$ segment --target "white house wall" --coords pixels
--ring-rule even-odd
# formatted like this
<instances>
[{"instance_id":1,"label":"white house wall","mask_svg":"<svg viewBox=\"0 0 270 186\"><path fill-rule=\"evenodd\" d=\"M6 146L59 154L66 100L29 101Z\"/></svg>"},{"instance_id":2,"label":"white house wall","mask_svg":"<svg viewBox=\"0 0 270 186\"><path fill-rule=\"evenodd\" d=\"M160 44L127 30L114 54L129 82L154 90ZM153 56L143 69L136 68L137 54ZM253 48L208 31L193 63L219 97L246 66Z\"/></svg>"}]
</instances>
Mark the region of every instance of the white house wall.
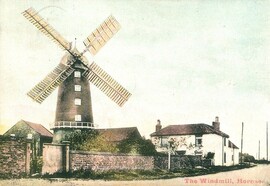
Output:
<instances>
[{"instance_id":1,"label":"white house wall","mask_svg":"<svg viewBox=\"0 0 270 186\"><path fill-rule=\"evenodd\" d=\"M209 151L210 152L215 153L214 158L214 165L218 165L225 166L235 165L239 163L239 149L235 149L228 147L229 143L228 142L228 138L226 138L226 146L222 146L224 145L224 137L214 134L203 134L202 137L202 147L195 147L195 135L187 135L173 136L151 137L152 143L156 146L156 150L159 152L168 152L168 148L169 142L165 143L163 142L167 140L161 140L161 138L174 139L176 145L179 145L174 149L178 151L182 150L186 151L186 155L202 155L202 157L205 157ZM226 162L224 162L224 153L226 153ZM233 159L232 158L232 154L233 156L234 154Z\"/></svg>"},{"instance_id":2,"label":"white house wall","mask_svg":"<svg viewBox=\"0 0 270 186\"><path fill-rule=\"evenodd\" d=\"M216 165L220 165L229 166L239 164L239 149L229 147L229 139L225 137L226 141L226 145L224 145L224 141L224 137L214 134L205 134L203 135L203 139L202 146L203 144L204 155L206 155L208 151L209 152L213 152L215 153L214 160L214 164ZM226 153L226 161L225 163L224 153Z\"/></svg>"},{"instance_id":3,"label":"white house wall","mask_svg":"<svg viewBox=\"0 0 270 186\"><path fill-rule=\"evenodd\" d=\"M229 143L228 141L230 140L226 139L226 146L224 146L224 152L226 152L227 160L226 158L226 163L224 163L224 165L229 166L230 166L234 165L239 164L239 149L235 148L229 147Z\"/></svg>"},{"instance_id":4,"label":"white house wall","mask_svg":"<svg viewBox=\"0 0 270 186\"><path fill-rule=\"evenodd\" d=\"M202 143L204 151L204 155L205 155L209 152L211 152L215 153L214 158L214 165L222 165L222 155L223 157L222 150L222 146L223 140L222 142L223 137L220 136L215 134L204 134L202 140L203 140Z\"/></svg>"},{"instance_id":5,"label":"white house wall","mask_svg":"<svg viewBox=\"0 0 270 186\"><path fill-rule=\"evenodd\" d=\"M178 144L175 150L185 150L186 152L186 154L194 155L195 137L194 135L182 135L180 136L169 136L155 137L151 137L151 139L152 143L156 146L156 150L159 152L167 152L168 150L169 142L165 143L163 142L166 141L161 139L167 138L168 140L173 138L177 145Z\"/></svg>"},{"instance_id":6,"label":"white house wall","mask_svg":"<svg viewBox=\"0 0 270 186\"><path fill-rule=\"evenodd\" d=\"M234 152L235 150L234 155L234 163L235 165L239 164L239 149L236 149L235 147Z\"/></svg>"},{"instance_id":7,"label":"white house wall","mask_svg":"<svg viewBox=\"0 0 270 186\"><path fill-rule=\"evenodd\" d=\"M234 159L232 159L232 156L234 152L233 153L233 148L229 148L228 146L229 144L228 143L228 139L226 139L226 146L224 146L224 151L226 154L226 163L225 161L224 165L229 166L234 164L233 161L234 163Z\"/></svg>"},{"instance_id":8,"label":"white house wall","mask_svg":"<svg viewBox=\"0 0 270 186\"><path fill-rule=\"evenodd\" d=\"M226 150L227 160L225 164L226 165L231 166L229 165L234 165L234 159L233 154L234 156L234 152L233 148L230 148L226 147Z\"/></svg>"}]
</instances>

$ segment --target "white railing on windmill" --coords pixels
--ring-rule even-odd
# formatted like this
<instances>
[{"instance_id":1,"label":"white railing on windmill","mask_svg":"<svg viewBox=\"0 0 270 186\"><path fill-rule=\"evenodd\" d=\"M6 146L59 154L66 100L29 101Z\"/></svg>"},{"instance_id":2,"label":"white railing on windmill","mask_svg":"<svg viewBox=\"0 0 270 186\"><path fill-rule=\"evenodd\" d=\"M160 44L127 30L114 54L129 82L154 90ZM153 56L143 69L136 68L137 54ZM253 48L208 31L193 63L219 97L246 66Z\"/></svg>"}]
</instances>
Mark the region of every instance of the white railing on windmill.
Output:
<instances>
[{"instance_id":1,"label":"white railing on windmill","mask_svg":"<svg viewBox=\"0 0 270 186\"><path fill-rule=\"evenodd\" d=\"M79 61L87 68L84 74L86 78L104 93L113 101L119 105L119 106L123 106L126 101L130 98L131 94L123 87L118 83L107 73L100 67L97 64L93 63L87 66L85 61L86 57L82 55L88 50L94 56L112 37L120 29L120 25L113 16L109 16L101 25L84 40L84 44L87 48L81 53L77 53L75 49L71 50L71 43L69 42L63 37L36 12L33 8L29 8L22 13L29 21L43 33L59 46L66 51L72 55L75 60L71 61ZM73 63L69 63L60 65L60 64L39 83L32 89L27 93L35 102L41 103L62 83L74 72ZM99 70L95 71L94 68Z\"/></svg>"},{"instance_id":2,"label":"white railing on windmill","mask_svg":"<svg viewBox=\"0 0 270 186\"><path fill-rule=\"evenodd\" d=\"M75 122L67 121L56 121L58 122L50 123L50 129L65 128L82 129L94 129L98 128L98 126L100 125L89 122L81 122L73 121Z\"/></svg>"}]
</instances>

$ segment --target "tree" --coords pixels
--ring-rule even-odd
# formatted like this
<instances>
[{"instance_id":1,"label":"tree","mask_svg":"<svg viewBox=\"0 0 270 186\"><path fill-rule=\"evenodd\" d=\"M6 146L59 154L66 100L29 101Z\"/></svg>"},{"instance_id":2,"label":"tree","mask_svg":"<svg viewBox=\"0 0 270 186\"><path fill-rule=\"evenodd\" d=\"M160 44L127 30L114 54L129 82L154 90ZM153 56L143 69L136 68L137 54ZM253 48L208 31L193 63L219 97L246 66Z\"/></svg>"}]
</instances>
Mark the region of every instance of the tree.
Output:
<instances>
[{"instance_id":1,"label":"tree","mask_svg":"<svg viewBox=\"0 0 270 186\"><path fill-rule=\"evenodd\" d=\"M152 155L156 154L155 146L154 146L150 140L147 140L137 136L135 133L130 134L127 138L123 140L119 143L118 144L112 143L105 139L105 137L99 134L99 132L95 130L83 130L81 131L75 131L66 135L65 140L70 142L70 146L71 150L79 150L95 152L127 153L134 154L148 155Z\"/></svg>"},{"instance_id":2,"label":"tree","mask_svg":"<svg viewBox=\"0 0 270 186\"><path fill-rule=\"evenodd\" d=\"M82 147L86 141L94 140L98 135L98 132L95 130L77 130L75 131L70 133L66 135L64 140L70 142L70 149L73 150L83 150Z\"/></svg>"},{"instance_id":3,"label":"tree","mask_svg":"<svg viewBox=\"0 0 270 186\"><path fill-rule=\"evenodd\" d=\"M254 156L250 155L247 153L243 153L242 155L244 163L245 162L254 162L255 160ZM241 160L241 153L239 153L239 157Z\"/></svg>"},{"instance_id":4,"label":"tree","mask_svg":"<svg viewBox=\"0 0 270 186\"><path fill-rule=\"evenodd\" d=\"M137 137L135 133L132 133L125 139L120 142L117 146L119 150L118 152L123 153L127 153L145 155L154 155L157 153L155 149L155 147L150 140L147 140L140 137Z\"/></svg>"},{"instance_id":5,"label":"tree","mask_svg":"<svg viewBox=\"0 0 270 186\"><path fill-rule=\"evenodd\" d=\"M115 144L113 144L107 141L104 136L100 135L98 135L93 138L90 138L85 141L81 146L81 150L87 151L98 152L109 152L114 153L118 151L118 150Z\"/></svg>"}]
</instances>

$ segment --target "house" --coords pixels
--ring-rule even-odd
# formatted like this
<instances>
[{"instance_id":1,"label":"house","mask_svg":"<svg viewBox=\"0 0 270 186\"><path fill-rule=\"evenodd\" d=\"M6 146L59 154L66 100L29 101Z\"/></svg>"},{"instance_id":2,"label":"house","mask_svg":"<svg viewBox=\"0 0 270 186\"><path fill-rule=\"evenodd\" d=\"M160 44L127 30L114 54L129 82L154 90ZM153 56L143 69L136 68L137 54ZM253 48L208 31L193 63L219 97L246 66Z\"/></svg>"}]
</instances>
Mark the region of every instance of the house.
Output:
<instances>
[{"instance_id":1,"label":"house","mask_svg":"<svg viewBox=\"0 0 270 186\"><path fill-rule=\"evenodd\" d=\"M13 136L21 138L32 138L34 144L33 149L36 154L36 155L40 156L42 155L43 143L51 143L53 138L53 134L50 131L40 124L33 123L28 121L20 120L14 125L6 132L2 135L7 136Z\"/></svg>"},{"instance_id":2,"label":"house","mask_svg":"<svg viewBox=\"0 0 270 186\"><path fill-rule=\"evenodd\" d=\"M127 127L125 128L112 128L100 129L96 129L102 137L104 137L109 143L116 144L116 145L120 143L122 141L131 137L136 138L141 138L141 136L137 128L138 127Z\"/></svg>"},{"instance_id":3,"label":"house","mask_svg":"<svg viewBox=\"0 0 270 186\"><path fill-rule=\"evenodd\" d=\"M164 128L162 128L161 124L159 119L156 127L156 131L150 135L152 143L155 145L157 151L167 153L169 148L173 148L177 154L194 155L198 155L202 157L202 159L211 159L212 165L218 165L227 166L234 165L239 163L239 148L230 141L228 135L220 130L220 124L219 119L220 118L216 117L214 122L210 125L202 123L196 124L174 125L170 125Z\"/></svg>"}]
</instances>

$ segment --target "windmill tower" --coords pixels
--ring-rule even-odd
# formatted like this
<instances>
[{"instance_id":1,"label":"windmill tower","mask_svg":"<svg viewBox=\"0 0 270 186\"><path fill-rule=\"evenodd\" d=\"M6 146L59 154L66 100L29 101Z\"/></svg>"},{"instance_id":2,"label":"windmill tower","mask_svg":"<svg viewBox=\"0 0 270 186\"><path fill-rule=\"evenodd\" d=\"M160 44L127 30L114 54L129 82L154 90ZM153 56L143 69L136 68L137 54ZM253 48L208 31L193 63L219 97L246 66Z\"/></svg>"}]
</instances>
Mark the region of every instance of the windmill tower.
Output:
<instances>
[{"instance_id":1,"label":"windmill tower","mask_svg":"<svg viewBox=\"0 0 270 186\"><path fill-rule=\"evenodd\" d=\"M84 40L85 49L80 53L76 48L71 49L71 43L66 40L36 12L33 8L29 8L22 13L30 22L59 46L66 51L66 53L56 68L51 72L39 83L27 93L34 101L41 103L59 86L58 93L55 121L52 127L54 131L54 137L53 142L57 143L61 141L66 134L77 129L92 129L95 127L93 119L90 87L89 82L93 83L97 87L111 99L120 106L124 105L131 95L128 91L113 79L113 78L94 62L93 61L90 65L84 54L87 50L94 56L120 28L120 25L113 16L108 17L101 25Z\"/></svg>"}]
</instances>

